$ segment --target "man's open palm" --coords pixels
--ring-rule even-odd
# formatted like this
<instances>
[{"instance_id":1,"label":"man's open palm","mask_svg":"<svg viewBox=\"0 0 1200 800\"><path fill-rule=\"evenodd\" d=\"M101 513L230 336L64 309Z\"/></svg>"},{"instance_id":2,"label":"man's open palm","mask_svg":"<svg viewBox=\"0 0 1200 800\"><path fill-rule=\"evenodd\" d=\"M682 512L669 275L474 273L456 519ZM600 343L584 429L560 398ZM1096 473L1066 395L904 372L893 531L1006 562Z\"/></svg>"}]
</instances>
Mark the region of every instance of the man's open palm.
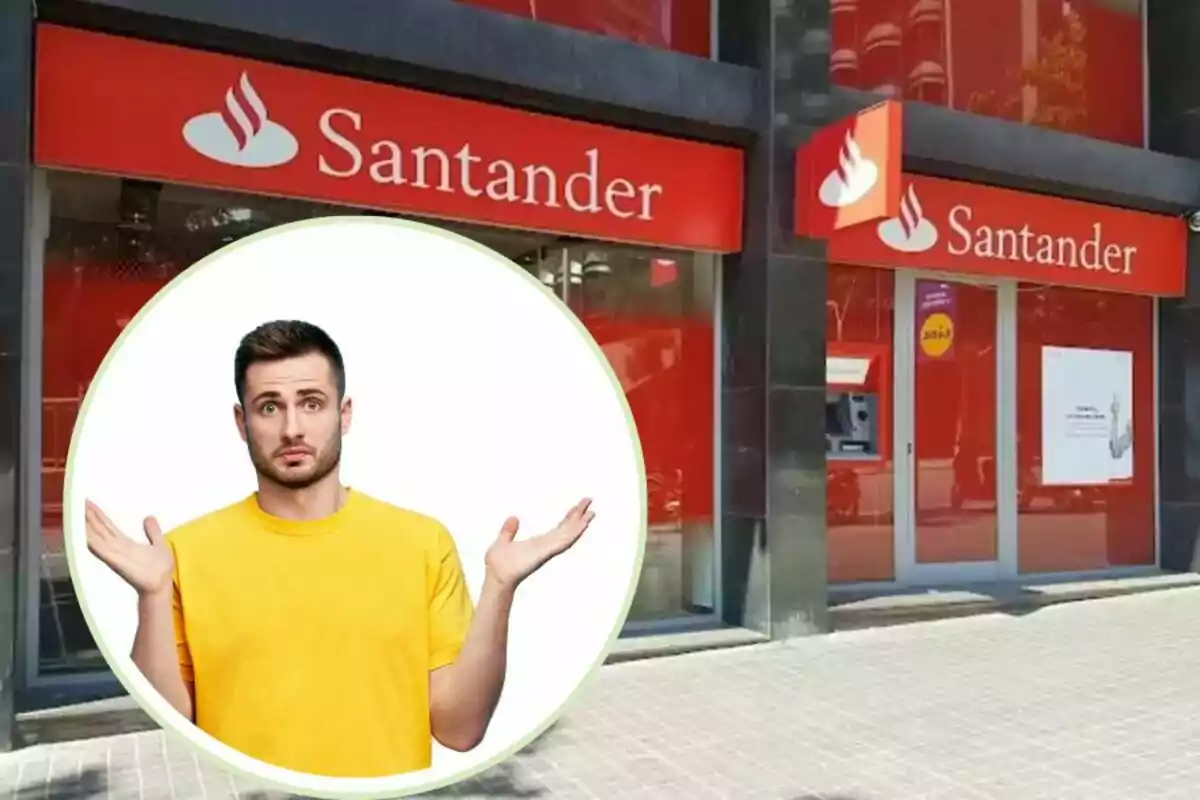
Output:
<instances>
[{"instance_id":1,"label":"man's open palm","mask_svg":"<svg viewBox=\"0 0 1200 800\"><path fill-rule=\"evenodd\" d=\"M518 519L510 517L505 522L496 541L486 553L485 564L488 575L505 586L516 586L548 561L571 547L587 529L594 517L594 512L590 511L591 500L585 499L574 506L554 529L544 534L520 541L515 540L519 526Z\"/></svg>"},{"instance_id":2,"label":"man's open palm","mask_svg":"<svg viewBox=\"0 0 1200 800\"><path fill-rule=\"evenodd\" d=\"M164 539L161 529L153 517L146 518L143 525L148 544L137 543L123 534L94 503L86 501L86 537L89 550L121 577L141 595L155 594L170 587L174 568L174 561L171 549Z\"/></svg>"}]
</instances>

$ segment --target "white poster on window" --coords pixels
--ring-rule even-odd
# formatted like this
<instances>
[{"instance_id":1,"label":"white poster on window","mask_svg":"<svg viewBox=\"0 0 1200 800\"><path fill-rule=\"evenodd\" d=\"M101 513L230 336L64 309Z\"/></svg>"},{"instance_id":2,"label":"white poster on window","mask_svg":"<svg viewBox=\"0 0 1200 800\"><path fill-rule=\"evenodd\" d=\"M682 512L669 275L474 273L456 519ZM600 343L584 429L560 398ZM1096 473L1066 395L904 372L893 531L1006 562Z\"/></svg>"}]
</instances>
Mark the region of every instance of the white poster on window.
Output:
<instances>
[{"instance_id":1,"label":"white poster on window","mask_svg":"<svg viewBox=\"0 0 1200 800\"><path fill-rule=\"evenodd\" d=\"M1131 479L1133 475L1133 361L1132 352L1046 346L1042 351L1042 485L1094 485Z\"/></svg>"}]
</instances>

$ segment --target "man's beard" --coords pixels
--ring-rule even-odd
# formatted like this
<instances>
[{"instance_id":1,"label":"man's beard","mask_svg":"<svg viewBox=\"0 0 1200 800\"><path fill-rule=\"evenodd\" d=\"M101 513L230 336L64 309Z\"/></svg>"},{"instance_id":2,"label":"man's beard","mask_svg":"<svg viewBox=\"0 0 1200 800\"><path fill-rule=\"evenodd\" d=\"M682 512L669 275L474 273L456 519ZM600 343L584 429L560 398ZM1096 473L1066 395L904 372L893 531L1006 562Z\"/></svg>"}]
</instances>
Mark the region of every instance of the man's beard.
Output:
<instances>
[{"instance_id":1,"label":"man's beard","mask_svg":"<svg viewBox=\"0 0 1200 800\"><path fill-rule=\"evenodd\" d=\"M311 472L298 476L289 475L277 467L269 456L265 456L248 442L249 454L253 465L260 478L283 488L294 490L301 490L316 484L332 473L340 465L341 445L340 432L334 436L327 448L316 453L316 460Z\"/></svg>"}]
</instances>

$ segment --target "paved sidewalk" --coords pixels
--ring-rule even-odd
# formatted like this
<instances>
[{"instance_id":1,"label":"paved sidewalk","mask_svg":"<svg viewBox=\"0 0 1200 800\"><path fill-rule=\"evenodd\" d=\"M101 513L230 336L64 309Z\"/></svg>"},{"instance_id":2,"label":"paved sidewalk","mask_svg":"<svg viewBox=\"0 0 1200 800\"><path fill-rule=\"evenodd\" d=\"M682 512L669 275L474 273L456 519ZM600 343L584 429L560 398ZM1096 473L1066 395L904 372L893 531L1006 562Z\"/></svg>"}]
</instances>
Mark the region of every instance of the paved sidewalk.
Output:
<instances>
[{"instance_id":1,"label":"paved sidewalk","mask_svg":"<svg viewBox=\"0 0 1200 800\"><path fill-rule=\"evenodd\" d=\"M967 800L1196 798L1200 791L1200 589L1184 589L1046 608L1022 617L996 615L840 634L756 647L609 666L570 715L526 753L450 794L458 797L583 798L776 798L780 800ZM267 798L169 745L159 732L29 748L0 758L0 787L15 787L12 798Z\"/></svg>"}]
</instances>

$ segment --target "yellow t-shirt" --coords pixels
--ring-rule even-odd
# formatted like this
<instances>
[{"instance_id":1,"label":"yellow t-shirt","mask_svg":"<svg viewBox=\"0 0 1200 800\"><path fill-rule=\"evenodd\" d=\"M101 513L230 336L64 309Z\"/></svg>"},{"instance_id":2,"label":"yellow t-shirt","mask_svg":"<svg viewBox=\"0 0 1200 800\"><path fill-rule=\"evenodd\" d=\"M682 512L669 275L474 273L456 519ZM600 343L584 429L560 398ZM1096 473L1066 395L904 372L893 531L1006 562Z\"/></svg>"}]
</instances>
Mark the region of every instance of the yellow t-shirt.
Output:
<instances>
[{"instance_id":1,"label":"yellow t-shirt","mask_svg":"<svg viewBox=\"0 0 1200 800\"><path fill-rule=\"evenodd\" d=\"M338 777L376 777L424 769L430 765L429 672L456 659L470 624L473 608L453 540L444 525L353 491L337 513L317 521L285 521L262 512L255 496L181 526L167 535L175 556L175 623L178 655L184 678L192 684L196 726L225 744L259 760L299 772Z\"/></svg>"}]
</instances>

